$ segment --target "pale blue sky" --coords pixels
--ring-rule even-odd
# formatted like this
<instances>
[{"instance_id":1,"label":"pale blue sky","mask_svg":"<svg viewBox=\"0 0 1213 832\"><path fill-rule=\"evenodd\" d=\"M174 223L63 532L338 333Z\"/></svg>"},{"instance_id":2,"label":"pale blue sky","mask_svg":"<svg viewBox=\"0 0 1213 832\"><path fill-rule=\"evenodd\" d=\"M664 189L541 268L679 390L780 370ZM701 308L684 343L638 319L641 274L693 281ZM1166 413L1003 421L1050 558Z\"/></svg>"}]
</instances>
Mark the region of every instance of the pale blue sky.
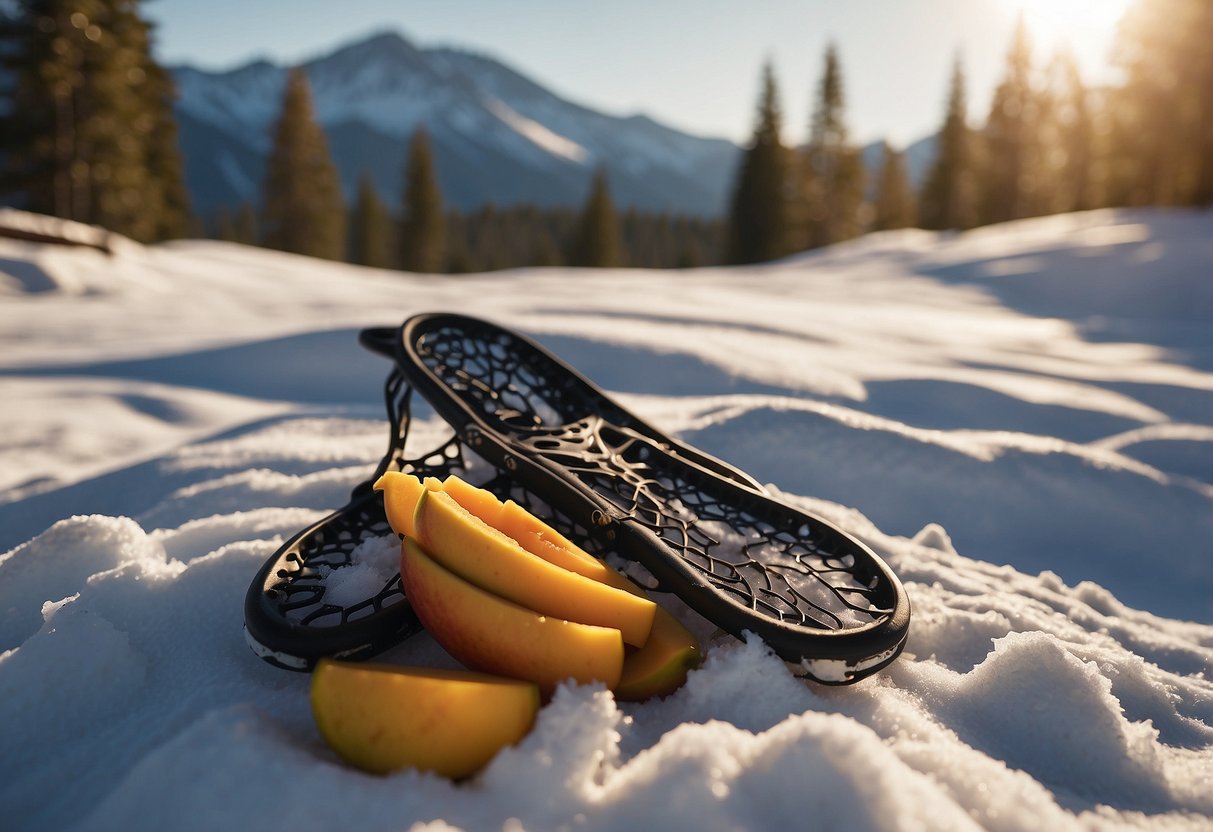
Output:
<instances>
[{"instance_id":1,"label":"pale blue sky","mask_svg":"<svg viewBox=\"0 0 1213 832\"><path fill-rule=\"evenodd\" d=\"M407 2L403 0L155 0L144 5L146 14L158 23L157 55L169 63L189 62L211 69L231 68L259 56L294 63L378 30L395 29L420 46L449 45L491 54L569 99L621 116L642 112L684 131L745 141L752 126L761 63L769 57L776 67L786 119L785 140L802 141L826 42L837 42L843 65L849 123L856 138L864 142L885 136L897 143L912 141L936 129L941 119L952 57L959 48L969 77L971 116L983 120L992 89L998 80L1015 18L1022 7L1037 31L1037 56L1068 42L1089 80L1110 78L1107 60L1116 18L1129 0L666 0L619 0L596 3L548 0Z\"/></svg>"}]
</instances>

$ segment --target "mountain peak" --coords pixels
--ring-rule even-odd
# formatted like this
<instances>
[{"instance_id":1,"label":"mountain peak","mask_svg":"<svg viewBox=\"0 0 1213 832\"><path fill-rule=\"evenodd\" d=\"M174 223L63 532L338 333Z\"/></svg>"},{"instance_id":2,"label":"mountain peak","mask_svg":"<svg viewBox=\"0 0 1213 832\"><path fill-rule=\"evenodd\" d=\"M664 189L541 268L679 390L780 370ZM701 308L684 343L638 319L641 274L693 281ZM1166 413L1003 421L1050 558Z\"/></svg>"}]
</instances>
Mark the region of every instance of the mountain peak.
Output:
<instances>
[{"instance_id":1,"label":"mountain peak","mask_svg":"<svg viewBox=\"0 0 1213 832\"><path fill-rule=\"evenodd\" d=\"M365 170L385 199L397 203L402 180L400 171L409 136L423 124L430 134L444 195L452 205L471 209L489 202L571 206L581 202L593 167L603 164L610 169L616 203L651 210L714 216L722 210L737 149L729 143L685 134L646 118L620 118L568 101L496 58L450 47L420 48L396 30L380 30L302 63L311 84L316 119L322 124L348 193ZM180 96L175 107L180 117L188 187L201 214L256 198L269 148L266 138L280 108L285 68L250 65L229 73L209 73L184 66L175 70Z\"/></svg>"},{"instance_id":2,"label":"mountain peak","mask_svg":"<svg viewBox=\"0 0 1213 832\"><path fill-rule=\"evenodd\" d=\"M425 63L423 52L396 30L384 29L374 32L369 36L344 44L329 52L306 62L310 75L311 67L325 65L375 64L416 67Z\"/></svg>"},{"instance_id":3,"label":"mountain peak","mask_svg":"<svg viewBox=\"0 0 1213 832\"><path fill-rule=\"evenodd\" d=\"M393 29L381 29L373 32L367 37L361 38L335 50L330 54L335 55L347 50L356 50L364 54L414 52L418 49L400 31Z\"/></svg>"}]
</instances>

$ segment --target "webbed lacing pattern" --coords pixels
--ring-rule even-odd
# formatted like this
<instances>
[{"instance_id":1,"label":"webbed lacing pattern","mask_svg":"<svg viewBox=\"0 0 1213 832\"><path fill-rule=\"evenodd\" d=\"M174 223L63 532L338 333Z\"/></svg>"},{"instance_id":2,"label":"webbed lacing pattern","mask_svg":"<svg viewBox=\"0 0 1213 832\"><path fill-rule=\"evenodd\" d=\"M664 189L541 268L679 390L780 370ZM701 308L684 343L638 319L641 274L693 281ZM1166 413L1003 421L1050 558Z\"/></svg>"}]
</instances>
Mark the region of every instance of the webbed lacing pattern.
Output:
<instances>
[{"instance_id":1,"label":"webbed lacing pattern","mask_svg":"<svg viewBox=\"0 0 1213 832\"><path fill-rule=\"evenodd\" d=\"M424 365L498 432L570 473L618 510L617 522L640 524L650 530L678 557L712 585L763 616L820 630L844 631L887 619L893 612L895 593L869 558L837 531L789 509L774 517L766 501L739 499L737 488L727 487L728 501L719 498L719 477L672 455L672 451L633 429L627 414L596 397L590 398L585 387L542 353L498 330L487 334L461 327L437 327L417 339L416 350ZM586 541L585 531L561 529L569 538ZM603 532L595 527L593 538L601 542Z\"/></svg>"}]
</instances>

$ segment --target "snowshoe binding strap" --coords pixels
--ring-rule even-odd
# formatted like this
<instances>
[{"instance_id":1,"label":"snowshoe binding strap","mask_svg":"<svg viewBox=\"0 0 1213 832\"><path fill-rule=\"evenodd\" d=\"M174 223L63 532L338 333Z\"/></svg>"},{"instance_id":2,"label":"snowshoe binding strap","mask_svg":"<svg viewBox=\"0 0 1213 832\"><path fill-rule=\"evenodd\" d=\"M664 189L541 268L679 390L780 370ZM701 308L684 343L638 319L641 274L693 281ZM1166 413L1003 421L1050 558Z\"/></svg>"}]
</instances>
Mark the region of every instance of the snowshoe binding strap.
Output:
<instances>
[{"instance_id":1,"label":"snowshoe binding strap","mask_svg":"<svg viewBox=\"0 0 1213 832\"><path fill-rule=\"evenodd\" d=\"M710 621L737 637L750 630L811 679L828 684L851 683L887 665L900 653L908 633L910 606L902 585L886 564L865 545L819 518L772 498L751 478L731 466L665 436L624 409L594 385L533 341L483 320L452 314L423 314L405 321L396 346L399 369L468 447L585 530L601 547L644 566L661 584Z\"/></svg>"}]
</instances>

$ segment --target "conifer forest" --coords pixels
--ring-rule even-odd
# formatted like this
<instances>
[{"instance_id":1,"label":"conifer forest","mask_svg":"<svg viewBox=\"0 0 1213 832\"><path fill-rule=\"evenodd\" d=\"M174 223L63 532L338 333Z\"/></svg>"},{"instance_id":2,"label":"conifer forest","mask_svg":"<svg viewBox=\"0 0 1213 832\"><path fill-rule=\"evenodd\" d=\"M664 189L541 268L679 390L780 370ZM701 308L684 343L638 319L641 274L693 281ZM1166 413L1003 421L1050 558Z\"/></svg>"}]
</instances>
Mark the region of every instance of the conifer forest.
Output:
<instances>
[{"instance_id":1,"label":"conifer forest","mask_svg":"<svg viewBox=\"0 0 1213 832\"><path fill-rule=\"evenodd\" d=\"M205 236L382 268L454 273L549 265L673 268L765 261L874 232L902 228L963 229L1034 216L1112 206L1213 204L1213 4L1203 0L1138 0L1128 11L1111 57L1123 79L1111 87L1086 84L1072 54L1040 54L1023 19L1006 47L1004 68L987 114L975 122L967 113L965 62L957 56L941 102L933 160L917 188L911 183L902 149L884 143L878 165L870 169L848 128L845 56L839 44L827 46L817 79L796 79L811 100L811 117L803 129L783 123L780 82L772 65L762 66L751 138L739 153L725 217L670 215L615 205L609 167L595 168L581 206L493 205L459 211L444 204L440 175L424 128L400 149L401 204L388 204L365 174L353 194L343 194L323 128L316 121L307 76L298 69L291 74L274 128L260 198L200 216L190 210L173 113L174 81L153 56L154 32L136 0L29 0L0 10L0 203L105 227L140 241Z\"/></svg>"}]
</instances>

